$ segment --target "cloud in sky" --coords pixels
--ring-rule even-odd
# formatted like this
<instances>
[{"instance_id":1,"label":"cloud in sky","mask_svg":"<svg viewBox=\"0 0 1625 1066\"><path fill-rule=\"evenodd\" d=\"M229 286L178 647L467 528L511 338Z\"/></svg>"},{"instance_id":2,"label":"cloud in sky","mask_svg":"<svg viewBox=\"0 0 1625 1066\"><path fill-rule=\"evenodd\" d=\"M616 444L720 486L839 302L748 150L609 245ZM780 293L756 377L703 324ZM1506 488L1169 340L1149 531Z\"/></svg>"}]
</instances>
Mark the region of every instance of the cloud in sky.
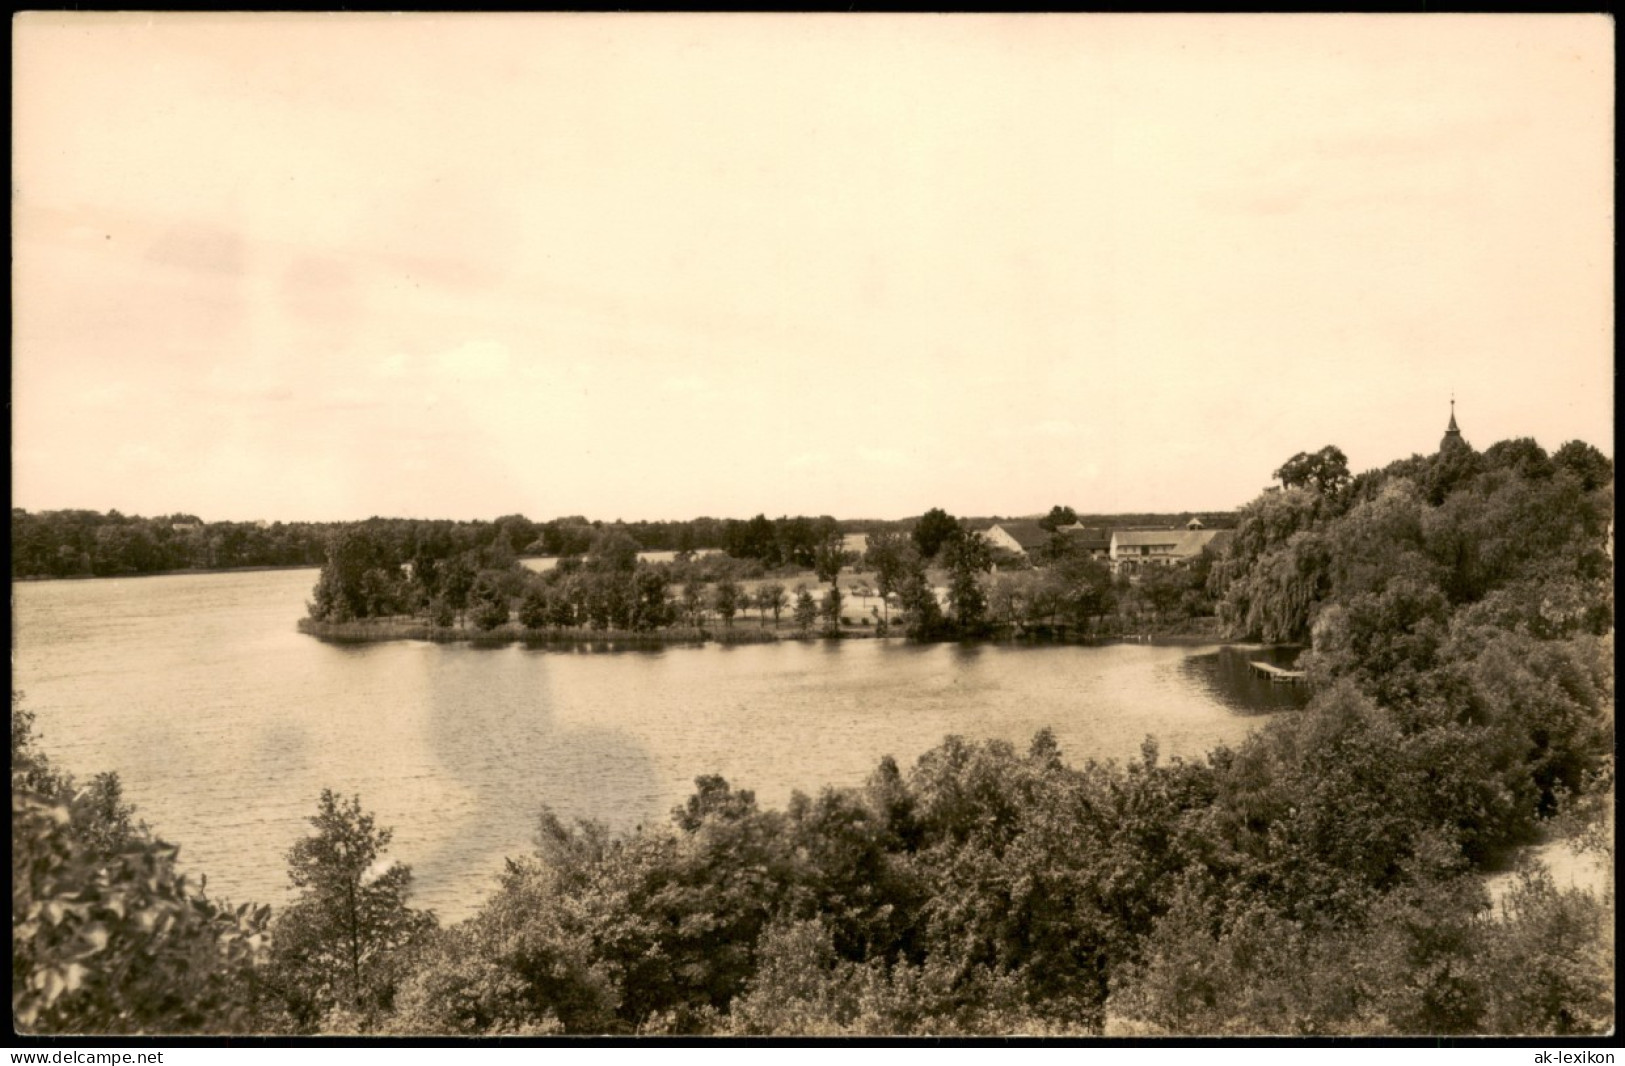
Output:
<instances>
[{"instance_id":1,"label":"cloud in sky","mask_svg":"<svg viewBox=\"0 0 1625 1066\"><path fill-rule=\"evenodd\" d=\"M1612 27L1601 17L549 16L65 15L19 18L14 59L14 500L18 505L286 518L399 514L668 517L798 512L897 517L940 505L958 513L1215 508L1244 503L1285 455L1334 441L1363 467L1433 447L1453 388L1470 439L1611 440L1612 430Z\"/></svg>"}]
</instances>

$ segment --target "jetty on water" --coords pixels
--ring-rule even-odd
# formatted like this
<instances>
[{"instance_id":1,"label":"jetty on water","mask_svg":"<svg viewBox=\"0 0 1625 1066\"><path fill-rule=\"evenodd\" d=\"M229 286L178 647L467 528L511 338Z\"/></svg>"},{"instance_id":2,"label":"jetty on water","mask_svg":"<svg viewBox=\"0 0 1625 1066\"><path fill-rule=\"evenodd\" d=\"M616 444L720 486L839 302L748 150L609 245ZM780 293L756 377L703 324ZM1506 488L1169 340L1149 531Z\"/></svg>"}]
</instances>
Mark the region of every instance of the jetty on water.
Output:
<instances>
[{"instance_id":1,"label":"jetty on water","mask_svg":"<svg viewBox=\"0 0 1625 1066\"><path fill-rule=\"evenodd\" d=\"M1259 661L1249 661L1249 666L1257 673L1266 677L1273 683L1279 683L1302 684L1306 683L1306 673L1302 671L1284 669L1275 665Z\"/></svg>"}]
</instances>

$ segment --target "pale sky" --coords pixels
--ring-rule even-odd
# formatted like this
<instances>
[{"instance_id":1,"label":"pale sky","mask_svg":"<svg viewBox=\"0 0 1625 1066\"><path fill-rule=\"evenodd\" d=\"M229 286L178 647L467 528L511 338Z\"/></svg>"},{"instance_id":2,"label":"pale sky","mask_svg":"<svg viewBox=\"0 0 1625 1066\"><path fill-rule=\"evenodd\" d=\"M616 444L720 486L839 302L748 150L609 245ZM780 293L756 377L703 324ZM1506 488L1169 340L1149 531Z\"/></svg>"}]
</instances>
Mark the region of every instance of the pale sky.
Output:
<instances>
[{"instance_id":1,"label":"pale sky","mask_svg":"<svg viewBox=\"0 0 1625 1066\"><path fill-rule=\"evenodd\" d=\"M1454 389L1462 431L1477 446L1528 435L1549 449L1578 436L1612 453L1612 24L1601 16L207 16L44 14L13 22L13 505L246 520L585 515L606 520L797 514L898 518L939 505L956 514L1225 509L1247 502L1292 453L1336 443L1359 471L1438 446Z\"/></svg>"}]
</instances>

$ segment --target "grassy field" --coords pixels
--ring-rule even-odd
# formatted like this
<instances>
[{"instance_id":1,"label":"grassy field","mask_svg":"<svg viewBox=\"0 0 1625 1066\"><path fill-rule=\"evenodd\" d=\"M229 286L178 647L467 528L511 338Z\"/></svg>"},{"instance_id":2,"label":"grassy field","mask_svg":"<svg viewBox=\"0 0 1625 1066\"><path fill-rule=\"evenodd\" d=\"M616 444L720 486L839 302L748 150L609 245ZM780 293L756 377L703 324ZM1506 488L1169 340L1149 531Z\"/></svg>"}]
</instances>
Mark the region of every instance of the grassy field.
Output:
<instances>
[{"instance_id":1,"label":"grassy field","mask_svg":"<svg viewBox=\"0 0 1625 1066\"><path fill-rule=\"evenodd\" d=\"M879 611L882 618L887 613L878 594L874 590L874 574L844 570L839 574L837 583L843 595L843 634L850 630L852 635L871 635L877 620L871 612ZM761 586L777 583L784 587L789 604L781 613L780 629L795 631L793 614L798 585L803 585L820 604L828 591L828 583L820 581L813 570L803 570L791 576L743 580L739 582L747 605L734 620L736 626L747 622L761 624L760 611L754 606L754 598ZM934 573L928 575L933 584L945 584L944 575ZM771 610L766 613L766 629L774 629ZM890 612L894 619L898 611L894 603ZM821 628L821 620L814 630Z\"/></svg>"}]
</instances>

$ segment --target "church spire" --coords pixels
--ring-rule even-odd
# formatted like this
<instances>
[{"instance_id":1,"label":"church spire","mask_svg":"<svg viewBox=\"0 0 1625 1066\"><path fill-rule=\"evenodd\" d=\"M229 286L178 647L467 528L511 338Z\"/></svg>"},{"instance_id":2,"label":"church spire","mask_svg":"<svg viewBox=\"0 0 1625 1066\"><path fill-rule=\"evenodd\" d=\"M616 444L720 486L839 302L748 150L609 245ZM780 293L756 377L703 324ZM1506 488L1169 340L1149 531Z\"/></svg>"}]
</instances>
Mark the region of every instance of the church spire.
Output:
<instances>
[{"instance_id":1,"label":"church spire","mask_svg":"<svg viewBox=\"0 0 1625 1066\"><path fill-rule=\"evenodd\" d=\"M1453 444L1463 443L1463 439L1455 418L1454 409L1454 398L1452 393L1450 402L1451 410L1450 417L1446 432L1441 440L1440 448L1441 452Z\"/></svg>"}]
</instances>

